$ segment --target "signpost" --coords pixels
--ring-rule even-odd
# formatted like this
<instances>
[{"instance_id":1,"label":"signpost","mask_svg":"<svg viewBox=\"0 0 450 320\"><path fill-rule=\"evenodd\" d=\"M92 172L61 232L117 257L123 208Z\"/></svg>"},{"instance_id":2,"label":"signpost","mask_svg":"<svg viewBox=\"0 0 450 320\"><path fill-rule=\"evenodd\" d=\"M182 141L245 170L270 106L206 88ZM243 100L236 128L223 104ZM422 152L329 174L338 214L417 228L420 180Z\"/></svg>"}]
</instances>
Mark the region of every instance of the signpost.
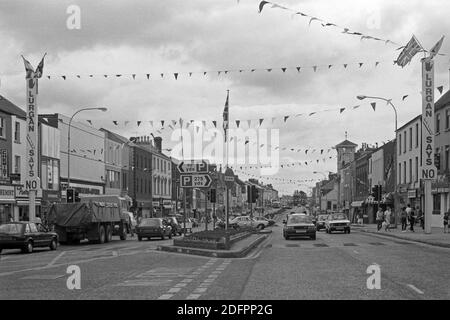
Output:
<instances>
[{"instance_id":1,"label":"signpost","mask_svg":"<svg viewBox=\"0 0 450 320\"><path fill-rule=\"evenodd\" d=\"M212 180L211 176L208 174L181 174L180 177L180 186L183 188L205 188L210 187Z\"/></svg>"},{"instance_id":2,"label":"signpost","mask_svg":"<svg viewBox=\"0 0 450 320\"><path fill-rule=\"evenodd\" d=\"M177 167L180 173L184 174L195 173L207 173L209 170L209 164L204 160L198 160L200 161L195 161L187 162L183 161L179 163Z\"/></svg>"},{"instance_id":3,"label":"signpost","mask_svg":"<svg viewBox=\"0 0 450 320\"><path fill-rule=\"evenodd\" d=\"M228 228L229 210L229 194L230 190L233 186L234 180L234 173L232 169L228 167L227 167L225 171L225 177L224 177L226 188L226 209L225 226L225 230L229 229Z\"/></svg>"},{"instance_id":4,"label":"signpost","mask_svg":"<svg viewBox=\"0 0 450 320\"><path fill-rule=\"evenodd\" d=\"M434 104L434 62L430 56L426 58L422 59L422 178L424 182L424 206L425 228L425 233L431 233L431 225L433 205L432 192L432 180L437 178L437 170L434 164L434 135L435 131Z\"/></svg>"}]
</instances>

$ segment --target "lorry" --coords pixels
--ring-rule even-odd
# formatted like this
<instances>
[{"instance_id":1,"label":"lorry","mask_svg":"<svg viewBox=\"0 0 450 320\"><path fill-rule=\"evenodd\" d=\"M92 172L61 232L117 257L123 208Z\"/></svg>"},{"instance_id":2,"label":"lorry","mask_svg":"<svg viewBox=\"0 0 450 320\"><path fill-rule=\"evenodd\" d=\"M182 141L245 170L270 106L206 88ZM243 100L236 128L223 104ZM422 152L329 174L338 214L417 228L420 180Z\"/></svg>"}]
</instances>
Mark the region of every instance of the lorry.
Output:
<instances>
[{"instance_id":1,"label":"lorry","mask_svg":"<svg viewBox=\"0 0 450 320\"><path fill-rule=\"evenodd\" d=\"M94 196L84 196L80 197L80 202L72 203L53 204L49 210L49 221L54 227L55 231L58 235L60 243L66 243L71 244L78 243L82 240L87 239L91 242L96 243L103 243L112 241L112 235L119 235L121 240L126 240L127 233L131 232L131 225L129 209L129 201L125 198L117 196L107 195L96 195Z\"/></svg>"}]
</instances>

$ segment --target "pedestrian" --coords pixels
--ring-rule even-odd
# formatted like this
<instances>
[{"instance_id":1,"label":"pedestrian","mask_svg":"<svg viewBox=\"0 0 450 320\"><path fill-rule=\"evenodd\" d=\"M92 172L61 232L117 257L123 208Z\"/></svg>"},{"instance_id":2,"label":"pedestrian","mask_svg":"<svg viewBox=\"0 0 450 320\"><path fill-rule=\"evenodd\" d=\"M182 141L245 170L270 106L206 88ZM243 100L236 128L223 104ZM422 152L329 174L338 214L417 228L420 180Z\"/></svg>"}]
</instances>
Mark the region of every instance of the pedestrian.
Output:
<instances>
[{"instance_id":1,"label":"pedestrian","mask_svg":"<svg viewBox=\"0 0 450 320\"><path fill-rule=\"evenodd\" d=\"M377 229L378 232L382 227L382 226L384 219L384 214L381 207L379 207L376 215Z\"/></svg>"},{"instance_id":2,"label":"pedestrian","mask_svg":"<svg viewBox=\"0 0 450 320\"><path fill-rule=\"evenodd\" d=\"M450 210L448 210L448 211L444 213L443 221L444 225L444 233L448 233L448 227L450 212Z\"/></svg>"},{"instance_id":3,"label":"pedestrian","mask_svg":"<svg viewBox=\"0 0 450 320\"><path fill-rule=\"evenodd\" d=\"M406 232L407 224L408 215L406 211L406 207L402 207L400 215L402 226L402 232Z\"/></svg>"},{"instance_id":4,"label":"pedestrian","mask_svg":"<svg viewBox=\"0 0 450 320\"><path fill-rule=\"evenodd\" d=\"M424 231L424 217L425 219L423 212L419 207L418 205L416 208L416 210L418 214L418 219L420 223L420 225Z\"/></svg>"},{"instance_id":5,"label":"pedestrian","mask_svg":"<svg viewBox=\"0 0 450 320\"><path fill-rule=\"evenodd\" d=\"M391 210L390 206L387 206L387 209L384 214L385 216L385 231L389 231L390 224L391 218L392 213Z\"/></svg>"},{"instance_id":6,"label":"pedestrian","mask_svg":"<svg viewBox=\"0 0 450 320\"><path fill-rule=\"evenodd\" d=\"M415 232L414 230L415 218L415 213L413 209L409 207L411 206L409 204L408 206L411 210L410 209L408 217L410 224L410 231Z\"/></svg>"}]
</instances>

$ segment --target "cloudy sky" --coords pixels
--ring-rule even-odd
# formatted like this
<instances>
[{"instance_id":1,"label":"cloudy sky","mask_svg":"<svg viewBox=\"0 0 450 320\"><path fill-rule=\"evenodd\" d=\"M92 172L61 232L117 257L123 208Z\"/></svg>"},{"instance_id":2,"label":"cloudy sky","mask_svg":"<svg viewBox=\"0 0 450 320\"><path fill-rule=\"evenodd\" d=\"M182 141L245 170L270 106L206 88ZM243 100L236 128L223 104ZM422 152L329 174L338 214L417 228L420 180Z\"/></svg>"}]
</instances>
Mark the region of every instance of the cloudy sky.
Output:
<instances>
[{"instance_id":1,"label":"cloudy sky","mask_svg":"<svg viewBox=\"0 0 450 320\"><path fill-rule=\"evenodd\" d=\"M280 169L276 177L290 179L308 179L320 177L312 171L336 171L336 159L321 160L335 155L334 151L327 153L329 148L343 140L347 130L349 139L357 144L387 141L394 137L394 113L384 102L378 101L374 113L369 100L361 102L354 97L359 94L391 98L398 110L400 126L421 112L420 53L403 69L392 64L399 54L398 46L379 41L360 40L360 36L348 35L333 27L322 27L321 23L299 15L267 5L262 13L258 13L259 0L202 0L128 1L0 0L0 42L2 46L0 57L0 94L22 107L25 100L24 70L20 55L24 55L35 67L46 51L44 75L40 82L39 112L71 114L80 107L106 106L110 110L105 113L87 112L79 115L78 121L92 120L94 127L103 127L124 135L159 135L160 120L166 120L165 130L161 130L164 148L172 148L170 120L206 120L210 128L214 119L220 123L227 90L230 89L230 118L234 126L237 119L242 121L241 127L247 129L247 119L253 119L251 127L257 127L258 119L265 118L261 128L280 129L280 147L289 149L280 153L280 164L307 160L311 164ZM302 1L284 0L273 2L358 32L405 45L414 33L425 49L430 49L450 27L450 2L445 0L415 1L306 0ZM449 55L436 57L436 86L443 85L445 92L449 87ZM72 16L66 12L71 4L80 7L81 29L69 29L66 22ZM305 186L274 183L276 187L286 193ZM229 72L218 75L216 71L256 69L256 72ZM450 54L450 45L447 37L440 52ZM341 115L335 109L348 107ZM285 115L292 115L287 121L283 121ZM172 74L179 73L177 81ZM136 121L143 121L138 128ZM311 149L306 156L304 149ZM315 72L311 66L319 66ZM257 175L258 171L247 171ZM118 127L112 121L119 121Z\"/></svg>"}]
</instances>

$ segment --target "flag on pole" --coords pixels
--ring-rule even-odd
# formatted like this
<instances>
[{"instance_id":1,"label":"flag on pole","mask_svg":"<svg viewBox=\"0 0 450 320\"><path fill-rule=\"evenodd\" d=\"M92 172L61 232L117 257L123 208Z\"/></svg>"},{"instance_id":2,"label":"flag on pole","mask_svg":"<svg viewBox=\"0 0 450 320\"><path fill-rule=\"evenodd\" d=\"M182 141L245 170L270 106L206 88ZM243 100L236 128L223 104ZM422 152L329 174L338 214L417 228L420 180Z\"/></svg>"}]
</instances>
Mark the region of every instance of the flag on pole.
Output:
<instances>
[{"instance_id":1,"label":"flag on pole","mask_svg":"<svg viewBox=\"0 0 450 320\"><path fill-rule=\"evenodd\" d=\"M35 73L35 77L37 78L41 78L43 74L44 60L45 57L47 53L45 53L36 69Z\"/></svg>"},{"instance_id":2,"label":"flag on pole","mask_svg":"<svg viewBox=\"0 0 450 320\"><path fill-rule=\"evenodd\" d=\"M34 74L34 70L30 62L27 60L22 56L24 63L26 71L26 77L28 78L32 78Z\"/></svg>"},{"instance_id":3,"label":"flag on pole","mask_svg":"<svg viewBox=\"0 0 450 320\"><path fill-rule=\"evenodd\" d=\"M395 62L393 63L402 67L402 68L411 62L412 58L419 52L423 51L423 48L418 41L414 35L413 35L411 39L406 46L405 46Z\"/></svg>"},{"instance_id":4,"label":"flag on pole","mask_svg":"<svg viewBox=\"0 0 450 320\"><path fill-rule=\"evenodd\" d=\"M430 59L434 58L438 53L441 47L445 36L441 36L443 37L434 45L432 49L430 49Z\"/></svg>"},{"instance_id":5,"label":"flag on pole","mask_svg":"<svg viewBox=\"0 0 450 320\"><path fill-rule=\"evenodd\" d=\"M227 90L227 96L223 113L223 127L225 135L225 142L227 138L227 131L229 127L229 90Z\"/></svg>"}]
</instances>

